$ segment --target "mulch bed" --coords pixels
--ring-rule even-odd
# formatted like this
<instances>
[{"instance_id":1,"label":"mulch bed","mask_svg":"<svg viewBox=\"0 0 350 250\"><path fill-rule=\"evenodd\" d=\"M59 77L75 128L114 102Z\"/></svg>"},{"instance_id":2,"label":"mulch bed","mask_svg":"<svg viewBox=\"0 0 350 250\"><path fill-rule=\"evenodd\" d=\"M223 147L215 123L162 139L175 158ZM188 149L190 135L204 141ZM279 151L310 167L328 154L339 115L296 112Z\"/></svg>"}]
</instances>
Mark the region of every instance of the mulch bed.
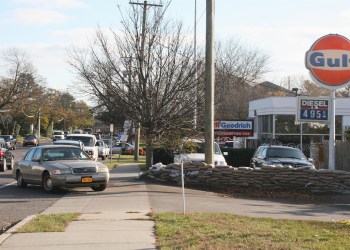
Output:
<instances>
[{"instance_id":1,"label":"mulch bed","mask_svg":"<svg viewBox=\"0 0 350 250\"><path fill-rule=\"evenodd\" d=\"M233 198L243 198L266 199L283 200L287 200L295 202L310 202L320 204L335 203L350 204L350 194L334 193L313 193L306 191L301 191L279 190L264 190L262 189L233 187L226 190L215 190L218 192Z\"/></svg>"},{"instance_id":2,"label":"mulch bed","mask_svg":"<svg viewBox=\"0 0 350 250\"><path fill-rule=\"evenodd\" d=\"M350 193L346 194L340 193L312 193L308 191L279 190L269 190L259 189L251 187L232 187L227 189L223 189L212 187L207 186L191 185L186 184L186 188L191 188L204 191L216 192L228 197L237 198L246 198L280 200L288 201L293 202L310 203L317 204L350 204ZM170 182L158 181L155 179L143 178L148 181L164 185L179 186L179 184L174 182Z\"/></svg>"}]
</instances>

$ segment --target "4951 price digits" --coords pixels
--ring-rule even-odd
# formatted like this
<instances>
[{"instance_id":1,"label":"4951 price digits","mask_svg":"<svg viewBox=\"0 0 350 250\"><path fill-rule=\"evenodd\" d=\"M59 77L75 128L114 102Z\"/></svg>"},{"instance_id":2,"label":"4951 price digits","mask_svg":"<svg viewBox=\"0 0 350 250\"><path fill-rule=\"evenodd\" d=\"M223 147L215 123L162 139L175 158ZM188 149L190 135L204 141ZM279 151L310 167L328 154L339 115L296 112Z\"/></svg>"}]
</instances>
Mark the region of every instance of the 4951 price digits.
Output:
<instances>
[{"instance_id":1,"label":"4951 price digits","mask_svg":"<svg viewBox=\"0 0 350 250\"><path fill-rule=\"evenodd\" d=\"M328 112L325 110L303 110L301 114L301 118L306 119L324 120L327 120L328 118Z\"/></svg>"}]
</instances>

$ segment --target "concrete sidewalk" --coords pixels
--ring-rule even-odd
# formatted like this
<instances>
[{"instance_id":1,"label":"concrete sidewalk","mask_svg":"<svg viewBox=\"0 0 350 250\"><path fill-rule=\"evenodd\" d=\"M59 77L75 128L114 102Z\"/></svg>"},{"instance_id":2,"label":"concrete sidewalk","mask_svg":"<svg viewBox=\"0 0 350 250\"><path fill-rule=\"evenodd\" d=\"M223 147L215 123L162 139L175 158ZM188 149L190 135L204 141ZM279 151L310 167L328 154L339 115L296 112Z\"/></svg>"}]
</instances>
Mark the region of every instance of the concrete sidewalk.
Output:
<instances>
[{"instance_id":1,"label":"concrete sidewalk","mask_svg":"<svg viewBox=\"0 0 350 250\"><path fill-rule=\"evenodd\" d=\"M71 222L64 232L34 233L12 233L20 226L32 218L28 218L4 234L0 236L0 249L19 249L34 250L47 249L51 250L56 249L74 250L83 249L144 249L155 249L154 223L147 215L150 211L150 206L144 182L136 179L139 172L138 164L130 164L121 166L111 172L111 180L107 189L102 192L94 192L90 189L75 189L53 204L53 205L42 212L44 214L78 212L82 213L78 220Z\"/></svg>"}]
</instances>

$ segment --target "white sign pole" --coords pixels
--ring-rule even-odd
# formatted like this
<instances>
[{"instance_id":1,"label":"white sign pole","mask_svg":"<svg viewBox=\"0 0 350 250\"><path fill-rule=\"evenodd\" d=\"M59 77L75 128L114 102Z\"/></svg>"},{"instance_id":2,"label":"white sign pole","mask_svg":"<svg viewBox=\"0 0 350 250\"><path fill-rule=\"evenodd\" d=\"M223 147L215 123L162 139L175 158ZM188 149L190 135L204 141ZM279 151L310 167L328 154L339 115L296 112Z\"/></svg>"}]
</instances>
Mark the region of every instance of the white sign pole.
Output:
<instances>
[{"instance_id":1,"label":"white sign pole","mask_svg":"<svg viewBox=\"0 0 350 250\"><path fill-rule=\"evenodd\" d=\"M303 122L300 122L300 150L303 151Z\"/></svg>"},{"instance_id":2,"label":"white sign pole","mask_svg":"<svg viewBox=\"0 0 350 250\"><path fill-rule=\"evenodd\" d=\"M114 128L113 124L110 124L110 163L112 163L112 156L113 156L112 152L112 148L113 134Z\"/></svg>"},{"instance_id":3,"label":"white sign pole","mask_svg":"<svg viewBox=\"0 0 350 250\"><path fill-rule=\"evenodd\" d=\"M182 186L182 190L183 206L183 214L187 213L186 212L185 194L184 181L184 170L183 161L181 158L181 176Z\"/></svg>"},{"instance_id":4,"label":"white sign pole","mask_svg":"<svg viewBox=\"0 0 350 250\"><path fill-rule=\"evenodd\" d=\"M335 90L330 90L330 122L329 141L329 161L328 168L331 170L335 170Z\"/></svg>"}]
</instances>

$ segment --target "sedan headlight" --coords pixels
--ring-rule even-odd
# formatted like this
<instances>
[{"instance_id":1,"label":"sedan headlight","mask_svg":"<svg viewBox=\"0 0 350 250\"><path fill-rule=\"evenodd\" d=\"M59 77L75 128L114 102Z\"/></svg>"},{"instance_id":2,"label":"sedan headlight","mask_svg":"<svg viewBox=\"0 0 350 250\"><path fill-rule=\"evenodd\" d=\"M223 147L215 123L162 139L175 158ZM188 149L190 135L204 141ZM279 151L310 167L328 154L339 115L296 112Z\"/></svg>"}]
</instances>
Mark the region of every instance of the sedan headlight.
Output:
<instances>
[{"instance_id":1,"label":"sedan headlight","mask_svg":"<svg viewBox=\"0 0 350 250\"><path fill-rule=\"evenodd\" d=\"M103 166L99 166L98 169L98 171L96 172L101 173L108 173L109 171L109 169L107 167Z\"/></svg>"},{"instance_id":2,"label":"sedan headlight","mask_svg":"<svg viewBox=\"0 0 350 250\"><path fill-rule=\"evenodd\" d=\"M52 174L57 175L70 174L72 173L71 169L67 168L65 169L56 169L52 171Z\"/></svg>"}]
</instances>

